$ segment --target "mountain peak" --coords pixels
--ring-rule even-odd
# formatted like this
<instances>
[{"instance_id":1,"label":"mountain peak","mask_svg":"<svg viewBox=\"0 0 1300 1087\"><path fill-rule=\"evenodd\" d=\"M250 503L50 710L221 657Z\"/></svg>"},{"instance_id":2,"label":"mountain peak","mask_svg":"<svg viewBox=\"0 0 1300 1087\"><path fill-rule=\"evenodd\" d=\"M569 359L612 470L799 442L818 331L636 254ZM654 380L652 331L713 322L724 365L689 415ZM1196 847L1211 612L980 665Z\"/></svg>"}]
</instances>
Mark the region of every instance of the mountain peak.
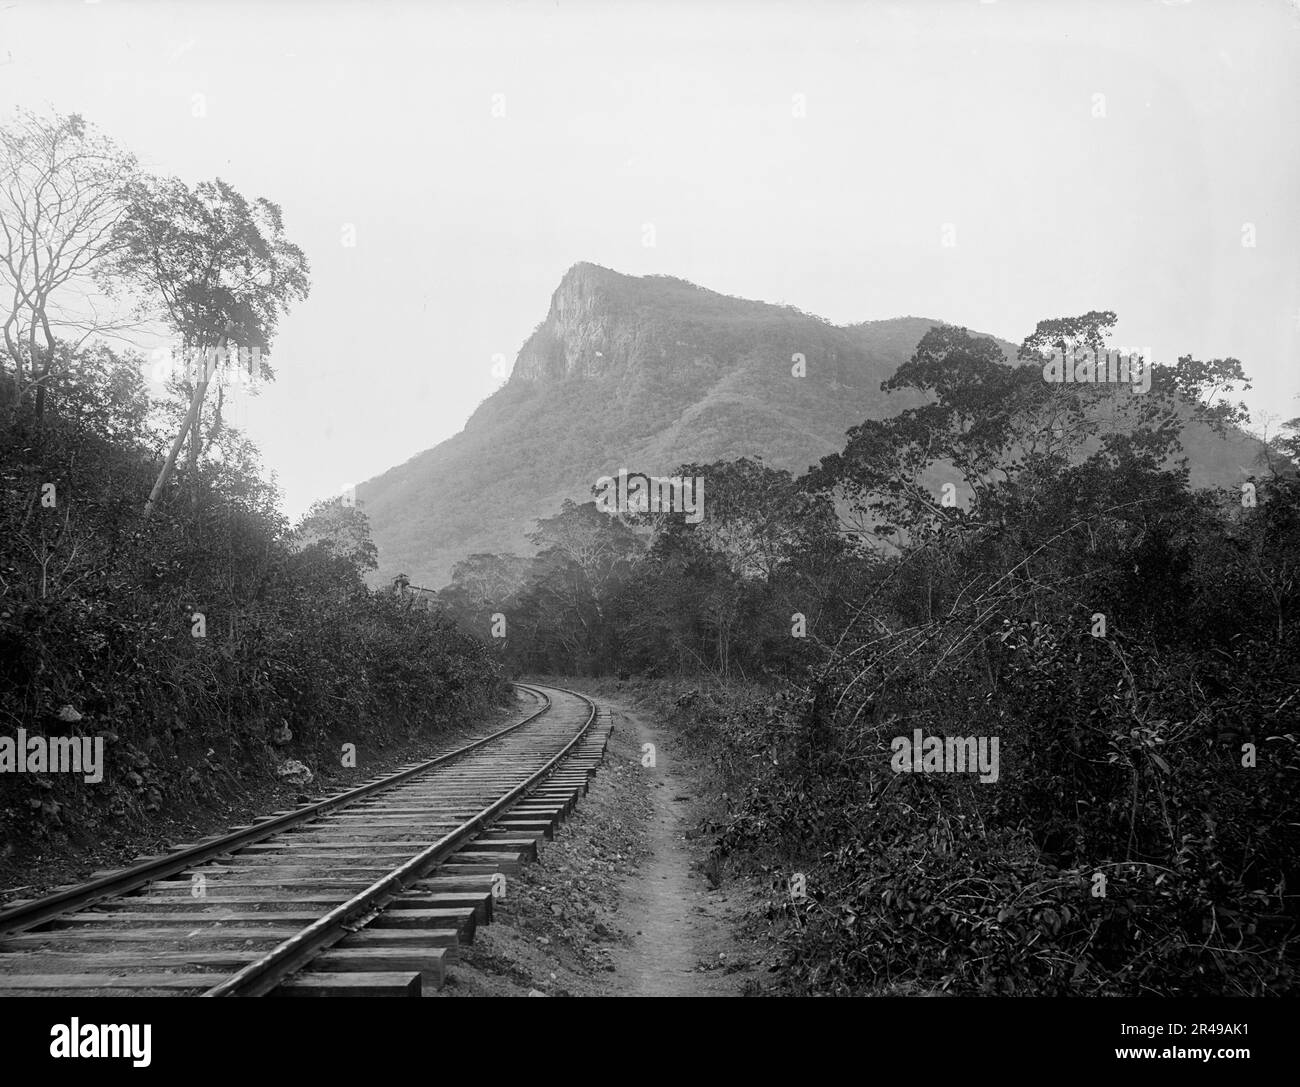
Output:
<instances>
[{"instance_id":1,"label":"mountain peak","mask_svg":"<svg viewBox=\"0 0 1300 1087\"><path fill-rule=\"evenodd\" d=\"M827 322L791 307L739 298L713 291L677 277L660 274L632 276L589 262L578 262L566 271L552 296L549 312L521 348L511 375L511 383L550 381L632 372L643 368L681 370L675 362L686 356L691 370L700 358L709 357L695 333L712 340L720 324L758 322L788 333L792 322Z\"/></svg>"},{"instance_id":2,"label":"mountain peak","mask_svg":"<svg viewBox=\"0 0 1300 1087\"><path fill-rule=\"evenodd\" d=\"M598 282L602 280L621 280L635 278L606 267L588 261L580 261L573 264L561 277L559 289L563 289L572 283L587 283Z\"/></svg>"},{"instance_id":3,"label":"mountain peak","mask_svg":"<svg viewBox=\"0 0 1300 1087\"><path fill-rule=\"evenodd\" d=\"M548 314L521 348L511 375L511 382L557 380L573 376L589 376L602 371L605 354L622 309L619 300L635 292L636 279L589 262L578 262L566 271L552 296Z\"/></svg>"},{"instance_id":4,"label":"mountain peak","mask_svg":"<svg viewBox=\"0 0 1300 1087\"><path fill-rule=\"evenodd\" d=\"M937 321L910 316L839 326L791 307L735 298L668 276L631 276L583 261L567 270L556 289L546 316L522 348L509 382L481 404L461 433L360 487L380 554L380 579L404 570L415 583L444 585L456 560L481 551L527 553L535 519L553 515L564 499L587 501L597 480L622 468L668 476L680 465L761 456L767 466L801 472L827 454L841 451L848 428L926 402L913 389L885 393L880 385L913 355L919 341ZM1220 465L1222 478L1233 479L1237 462ZM1015 357L1015 345L1001 342L1009 361Z\"/></svg>"},{"instance_id":5,"label":"mountain peak","mask_svg":"<svg viewBox=\"0 0 1300 1087\"><path fill-rule=\"evenodd\" d=\"M380 577L403 570L419 584L443 585L455 561L477 551L525 553L535 518L549 516L565 498L586 501L596 480L623 467L662 475L685 463L759 455L771 466L800 472L826 454L840 450L848 427L909 405L906 394L882 394L880 383L908 359L931 322L906 318L843 328L789 306L737 298L667 275L630 276L588 261L570 266L553 292L547 314L521 347L509 382L481 404L460 434L360 487L381 556ZM795 376L791 363L805 358L807 377Z\"/></svg>"}]
</instances>

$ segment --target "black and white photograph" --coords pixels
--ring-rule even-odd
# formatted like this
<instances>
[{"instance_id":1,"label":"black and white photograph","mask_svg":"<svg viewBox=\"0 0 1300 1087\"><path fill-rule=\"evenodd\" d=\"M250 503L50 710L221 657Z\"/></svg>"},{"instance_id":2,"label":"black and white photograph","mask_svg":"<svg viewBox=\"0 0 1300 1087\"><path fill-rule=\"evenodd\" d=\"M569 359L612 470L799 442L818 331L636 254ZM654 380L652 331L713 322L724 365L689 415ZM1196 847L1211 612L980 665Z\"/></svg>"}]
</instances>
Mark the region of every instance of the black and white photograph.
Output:
<instances>
[{"instance_id":1,"label":"black and white photograph","mask_svg":"<svg viewBox=\"0 0 1300 1087\"><path fill-rule=\"evenodd\" d=\"M770 1060L815 1044L877 1044L931 1073L1041 1069L1267 1075L1300 981L1300 0L0 0L0 1051L0 1075L190 1075L216 1051L305 1075L395 1074L424 1045L491 1066L593 1059L573 1031L616 1046L617 1063Z\"/></svg>"}]
</instances>

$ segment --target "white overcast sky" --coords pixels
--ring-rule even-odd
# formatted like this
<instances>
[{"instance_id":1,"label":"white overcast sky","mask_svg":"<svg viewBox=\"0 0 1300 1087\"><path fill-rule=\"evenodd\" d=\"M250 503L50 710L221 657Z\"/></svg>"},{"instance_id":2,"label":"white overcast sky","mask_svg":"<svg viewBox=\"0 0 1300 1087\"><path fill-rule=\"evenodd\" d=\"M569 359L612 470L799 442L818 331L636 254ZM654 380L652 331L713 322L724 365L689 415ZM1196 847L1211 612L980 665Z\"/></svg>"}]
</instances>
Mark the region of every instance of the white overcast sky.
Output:
<instances>
[{"instance_id":1,"label":"white overcast sky","mask_svg":"<svg viewBox=\"0 0 1300 1087\"><path fill-rule=\"evenodd\" d=\"M220 175L245 194L276 200L312 265L313 295L284 321L272 356L281 378L243 416L284 489L289 513L450 437L494 387L493 355L512 361L567 267L584 259L632 274L669 273L729 294L792 304L840 323L912 314L940 318L1019 341L1039 319L1110 307L1120 314L1117 344L1153 347L1156 358L1238 356L1257 383L1248 403L1283 420L1300 414L1300 7L1292 0L921 0L915 3L623 2L162 2L0 0L0 112L18 105L81 113L158 171L193 182ZM345 224L355 225L356 247L341 244ZM654 224L655 247L643 246L643 225ZM954 227L956 246L941 245L945 223ZM1244 224L1253 224L1255 247L1242 245Z\"/></svg>"}]
</instances>

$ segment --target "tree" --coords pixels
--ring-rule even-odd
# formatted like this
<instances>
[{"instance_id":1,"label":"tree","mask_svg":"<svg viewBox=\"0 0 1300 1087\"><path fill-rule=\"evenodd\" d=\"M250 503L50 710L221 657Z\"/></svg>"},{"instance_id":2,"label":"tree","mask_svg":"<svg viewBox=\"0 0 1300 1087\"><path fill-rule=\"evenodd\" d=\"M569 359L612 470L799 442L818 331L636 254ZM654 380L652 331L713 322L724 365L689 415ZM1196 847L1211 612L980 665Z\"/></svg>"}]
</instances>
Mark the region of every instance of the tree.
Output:
<instances>
[{"instance_id":1,"label":"tree","mask_svg":"<svg viewBox=\"0 0 1300 1087\"><path fill-rule=\"evenodd\" d=\"M367 515L356 507L347 505L338 497L331 500L321 500L314 503L295 529L295 539L302 548L317 547L332 557L344 560L359 572L376 569L378 562L378 551L372 540Z\"/></svg>"},{"instance_id":2,"label":"tree","mask_svg":"<svg viewBox=\"0 0 1300 1087\"><path fill-rule=\"evenodd\" d=\"M91 334L119 326L100 318L94 299L94 277L120 243L115 231L125 212L124 192L136 170L136 161L76 115L43 117L26 110L0 132L0 279L9 294L9 308L3 324L4 346L14 369L8 397L16 403L27 390L34 390L36 418L43 417L47 387L60 358L69 357L56 348L56 334L72 341L72 354Z\"/></svg>"},{"instance_id":3,"label":"tree","mask_svg":"<svg viewBox=\"0 0 1300 1087\"><path fill-rule=\"evenodd\" d=\"M189 466L193 479L201 450L198 422L209 382L229 365L229 344L256 354L255 376L270 381L275 375L266 358L280 318L292 302L305 299L310 289L308 264L302 251L285 238L281 207L262 197L251 203L221 179L200 183L192 190L175 179L136 181L129 186L127 213L114 234L119 248L112 265L117 276L143 290L147 304L157 307L180 340L190 404L144 508L148 518L171 475L185 436L190 435Z\"/></svg>"},{"instance_id":4,"label":"tree","mask_svg":"<svg viewBox=\"0 0 1300 1087\"><path fill-rule=\"evenodd\" d=\"M579 661L582 668L597 668L616 654L615 633L606 613L606 604L626 577L640 547L636 535L617 518L598 511L593 501L579 505L566 499L558 516L537 521L538 529L527 538L540 549L533 566L534 585L531 591L541 619L573 659Z\"/></svg>"}]
</instances>

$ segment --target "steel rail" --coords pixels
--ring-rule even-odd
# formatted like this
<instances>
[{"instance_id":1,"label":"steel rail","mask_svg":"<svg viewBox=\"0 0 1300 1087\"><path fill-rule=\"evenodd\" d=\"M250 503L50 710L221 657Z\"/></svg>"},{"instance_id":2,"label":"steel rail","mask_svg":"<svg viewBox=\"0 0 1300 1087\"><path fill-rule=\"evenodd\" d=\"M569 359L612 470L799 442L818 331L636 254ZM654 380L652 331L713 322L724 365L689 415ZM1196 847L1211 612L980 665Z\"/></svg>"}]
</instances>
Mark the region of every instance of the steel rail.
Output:
<instances>
[{"instance_id":1,"label":"steel rail","mask_svg":"<svg viewBox=\"0 0 1300 1087\"><path fill-rule=\"evenodd\" d=\"M17 935L65 913L128 893L157 880L165 878L248 845L255 844L319 815L423 773L434 767L465 755L526 725L550 709L552 704L543 691L526 684L512 684L543 699L542 706L518 722L460 748L409 768L238 830L123 869L108 875L0 911L0 936Z\"/></svg>"},{"instance_id":2,"label":"steel rail","mask_svg":"<svg viewBox=\"0 0 1300 1087\"><path fill-rule=\"evenodd\" d=\"M588 704L590 711L582 727L555 756L528 778L455 829L347 901L336 907L256 960L200 995L204 997L246 996L265 996L291 975L305 966L322 951L350 934L379 912L410 883L420 879L477 834L479 830L550 774L587 733L598 715L595 701L579 693L561 688L552 688L575 696Z\"/></svg>"}]
</instances>

